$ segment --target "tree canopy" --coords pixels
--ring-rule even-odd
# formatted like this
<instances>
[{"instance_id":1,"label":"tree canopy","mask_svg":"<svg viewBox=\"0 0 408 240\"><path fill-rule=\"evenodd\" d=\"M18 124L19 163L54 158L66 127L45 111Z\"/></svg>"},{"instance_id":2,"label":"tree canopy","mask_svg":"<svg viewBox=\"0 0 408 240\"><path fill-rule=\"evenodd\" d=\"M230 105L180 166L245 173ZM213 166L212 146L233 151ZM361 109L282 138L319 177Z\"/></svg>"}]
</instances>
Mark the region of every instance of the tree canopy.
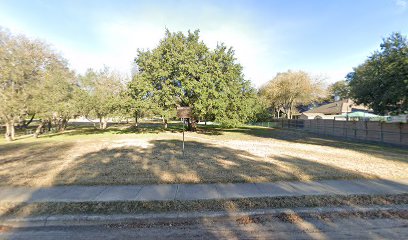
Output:
<instances>
[{"instance_id":1,"label":"tree canopy","mask_svg":"<svg viewBox=\"0 0 408 240\"><path fill-rule=\"evenodd\" d=\"M69 81L72 76L67 67L67 63L60 55L55 53L48 45L41 41L29 39L23 35L14 35L0 27L0 96L1 100L0 109L0 119L5 122L6 128L5 138L11 141L14 137L14 124L28 114L38 113L40 117L45 117L50 118L50 111L57 112L61 110L62 104L66 104L69 97Z\"/></svg>"},{"instance_id":2,"label":"tree canopy","mask_svg":"<svg viewBox=\"0 0 408 240\"><path fill-rule=\"evenodd\" d=\"M347 81L345 80L341 80L331 84L328 88L328 92L330 100L333 101L337 97L340 99L346 99L350 97L350 87Z\"/></svg>"},{"instance_id":3,"label":"tree canopy","mask_svg":"<svg viewBox=\"0 0 408 240\"><path fill-rule=\"evenodd\" d=\"M175 119L176 107L191 107L193 116L189 121L189 126L194 130L196 121L214 121L228 127L234 126L257 119L267 119L271 117L270 111L291 119L295 110L320 101L332 101L336 95L342 99L352 97L360 104L368 105L378 113L395 114L408 112L408 40L397 32L384 40L379 51L374 52L367 60L347 76L347 81L339 81L329 86L327 98L322 82L303 71L290 71L279 73L257 91L251 86L251 82L245 79L242 66L237 61L234 50L222 43L211 49L200 39L199 31L184 33L167 31L156 47L150 50L138 50L134 61L135 67L130 79L106 67L100 70L91 69L80 75L69 69L68 62L46 43L20 35L14 35L0 27L0 121L6 125L6 139L10 140L14 139L14 126L24 126L27 118L35 118L39 123L35 136L54 125L57 130L63 131L69 119L82 116L91 120L98 119L100 129L106 129L108 120L133 118L136 126L139 118L148 115L162 116L165 128L169 119Z\"/></svg>"},{"instance_id":4,"label":"tree canopy","mask_svg":"<svg viewBox=\"0 0 408 240\"><path fill-rule=\"evenodd\" d=\"M35 116L39 123L34 136L38 136L47 127L50 131L52 125L63 131L69 119L82 116L92 121L97 117L101 129L106 129L109 118L134 117L137 126L138 117L148 114L161 115L167 125L167 119L175 118L176 106L190 106L194 114L189 124L194 124L196 120L213 120L228 126L234 126L247 121L256 114L257 104L255 90L242 74L242 67L236 60L234 50L222 44L211 50L199 39L199 31L190 32L186 35L180 32L174 33L167 31L157 47L152 50L139 50L135 62L137 67L131 80L126 83L121 75L107 68L100 70L89 70L81 75L77 75L68 67L68 63L46 43L20 35L14 35L0 27L0 121L6 125L6 140L13 140L15 126L25 122L26 117L31 117L30 123Z\"/></svg>"},{"instance_id":5,"label":"tree canopy","mask_svg":"<svg viewBox=\"0 0 408 240\"><path fill-rule=\"evenodd\" d=\"M79 77L79 84L82 91L81 98L81 102L79 108L80 114L88 118L95 118L99 119L100 128L106 130L108 118L119 114L122 106L122 102L121 95L124 90L124 86L121 81L121 76L105 67L104 69L97 71L89 68L84 75Z\"/></svg>"},{"instance_id":6,"label":"tree canopy","mask_svg":"<svg viewBox=\"0 0 408 240\"><path fill-rule=\"evenodd\" d=\"M384 40L380 46L380 50L376 51L362 64L354 69L354 71L348 74L347 78L351 88L351 96L355 99L357 103L367 105L372 108L375 112L382 114L391 114L408 113L408 107L408 43L407 38L398 33L394 33Z\"/></svg>"},{"instance_id":7,"label":"tree canopy","mask_svg":"<svg viewBox=\"0 0 408 240\"><path fill-rule=\"evenodd\" d=\"M177 106L188 106L192 108L194 120L200 119L207 120L214 120L228 126L233 126L246 121L252 115L251 111L255 96L255 91L250 85L249 81L245 80L242 73L242 66L236 62L235 54L232 48L228 48L222 44L211 50L199 39L199 31L189 32L186 36L182 32L172 33L166 29L165 36L156 48L147 51L139 50L135 61L138 67L136 75L139 81L148 83L146 96L157 104L161 115L166 119L172 117Z\"/></svg>"},{"instance_id":8,"label":"tree canopy","mask_svg":"<svg viewBox=\"0 0 408 240\"><path fill-rule=\"evenodd\" d=\"M278 73L275 78L266 83L259 91L261 97L267 101L270 107L279 113L282 110L287 118L291 118L295 107L299 105L303 105L308 104L319 98L323 90L320 82L312 79L310 75L302 71L292 71L288 71L283 73Z\"/></svg>"}]
</instances>

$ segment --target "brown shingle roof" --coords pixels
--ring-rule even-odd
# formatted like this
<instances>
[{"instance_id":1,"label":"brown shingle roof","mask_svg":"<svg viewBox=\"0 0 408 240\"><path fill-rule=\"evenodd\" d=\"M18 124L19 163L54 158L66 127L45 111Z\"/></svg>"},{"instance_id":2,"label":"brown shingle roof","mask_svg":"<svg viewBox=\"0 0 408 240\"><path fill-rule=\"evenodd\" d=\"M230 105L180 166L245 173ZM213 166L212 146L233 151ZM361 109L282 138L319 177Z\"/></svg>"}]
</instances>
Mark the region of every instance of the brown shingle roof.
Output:
<instances>
[{"instance_id":1,"label":"brown shingle roof","mask_svg":"<svg viewBox=\"0 0 408 240\"><path fill-rule=\"evenodd\" d=\"M346 99L338 101L332 103L326 104L310 110L309 110L304 113L321 113L327 115L339 115L344 113L351 112L353 108L354 109L365 110L369 110L368 108L362 105L357 105L350 99Z\"/></svg>"}]
</instances>

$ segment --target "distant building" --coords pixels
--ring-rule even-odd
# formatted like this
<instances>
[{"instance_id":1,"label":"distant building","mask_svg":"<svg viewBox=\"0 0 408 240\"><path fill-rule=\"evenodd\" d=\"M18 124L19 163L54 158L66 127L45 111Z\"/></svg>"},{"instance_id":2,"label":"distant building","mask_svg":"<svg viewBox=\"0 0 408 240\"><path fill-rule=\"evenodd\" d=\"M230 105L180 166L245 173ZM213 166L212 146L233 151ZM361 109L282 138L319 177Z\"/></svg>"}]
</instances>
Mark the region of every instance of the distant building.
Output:
<instances>
[{"instance_id":1,"label":"distant building","mask_svg":"<svg viewBox=\"0 0 408 240\"><path fill-rule=\"evenodd\" d=\"M304 112L299 116L299 119L334 119L335 116L341 115L347 113L359 111L362 112L371 112L371 110L365 106L363 105L357 105L353 100L349 99L345 99L343 100L337 101L332 103L326 104L315 108Z\"/></svg>"},{"instance_id":2,"label":"distant building","mask_svg":"<svg viewBox=\"0 0 408 240\"><path fill-rule=\"evenodd\" d=\"M301 113L298 119L306 119L304 120L311 119L323 119L323 118L325 115L321 113L310 113L304 112L302 113ZM332 115L328 115L326 116L330 116Z\"/></svg>"}]
</instances>

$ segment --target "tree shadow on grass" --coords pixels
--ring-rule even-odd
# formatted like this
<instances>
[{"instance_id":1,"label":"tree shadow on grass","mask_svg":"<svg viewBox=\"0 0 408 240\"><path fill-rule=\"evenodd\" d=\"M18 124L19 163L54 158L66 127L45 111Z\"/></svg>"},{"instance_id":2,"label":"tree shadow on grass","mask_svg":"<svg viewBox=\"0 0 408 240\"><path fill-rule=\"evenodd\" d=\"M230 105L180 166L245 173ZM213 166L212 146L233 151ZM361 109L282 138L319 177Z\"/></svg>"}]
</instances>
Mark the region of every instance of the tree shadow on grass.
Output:
<instances>
[{"instance_id":1,"label":"tree shadow on grass","mask_svg":"<svg viewBox=\"0 0 408 240\"><path fill-rule=\"evenodd\" d=\"M265 138L281 140L299 143L318 145L333 146L337 147L348 148L354 146L367 146L378 149L386 148L395 149L402 149L401 147L387 146L379 144L373 143L364 143L332 136L323 135L309 132L306 132L302 130L272 128L260 127L240 127L238 128L228 129L222 130L226 132L239 133L251 136Z\"/></svg>"},{"instance_id":2,"label":"tree shadow on grass","mask_svg":"<svg viewBox=\"0 0 408 240\"><path fill-rule=\"evenodd\" d=\"M157 134L165 132L171 132L173 133L178 132L182 132L183 129L182 124L169 124L168 128L164 129L162 124L156 123L158 124L152 123L142 123L137 127L126 124L113 124L106 129L101 129L95 128L91 126L72 126L68 127L66 131L62 132L52 133L45 134L40 136L40 138L51 138L59 136L75 136L88 135L109 134L144 134L148 133L153 134Z\"/></svg>"},{"instance_id":3,"label":"tree shadow on grass","mask_svg":"<svg viewBox=\"0 0 408 240\"><path fill-rule=\"evenodd\" d=\"M53 185L113 185L136 184L169 183L218 183L241 182L256 182L286 180L305 180L355 178L370 178L374 177L357 172L322 164L303 158L299 158L283 155L274 157L273 163L262 158L244 151L200 142L190 141L186 143L186 153L183 159L181 152L181 141L173 140L152 140L148 142L126 140L114 141L116 145L80 155L70 164L57 173L53 179ZM7 149L0 146L0 150L4 150L8 154L15 151L20 154L18 159L26 165L34 168L25 174L27 180L42 176L64 162L54 160L59 154L63 154L72 147L68 144L54 145L52 151L47 151L47 145L38 145L31 143L14 145ZM229 237L252 237L253 231L243 227L224 224L215 232L210 231L208 227L203 229L205 235L216 238ZM25 204L19 204L4 212L4 216L24 208ZM235 205L232 201L224 211L230 211L232 206L238 211L241 205ZM54 162L58 165L34 166L38 162ZM43 210L34 208L21 213L29 215ZM6 180L13 179L11 175L6 176L0 175L0 180ZM78 207L80 213L84 209L82 205ZM14 169L10 166L9 170L13 173ZM23 157L33 154L31 158ZM295 224L291 230L298 228ZM309 226L313 226L313 222L309 222ZM0 162L12 159L2 159ZM27 171L23 167L21 171ZM245 221L244 218L237 221ZM48 211L43 214L50 214ZM299 230L303 230L299 225ZM228 231L228 235L224 234Z\"/></svg>"},{"instance_id":4,"label":"tree shadow on grass","mask_svg":"<svg viewBox=\"0 0 408 240\"><path fill-rule=\"evenodd\" d=\"M351 150L372 155L386 159L400 161L408 164L408 149L400 147L389 146L373 143L364 143L362 142L328 136L324 136L299 130L290 130L273 128L255 127L239 127L241 128L226 129L222 131L229 133L239 133L254 137L264 138L267 139L284 141L292 143L296 143L320 146L324 146L347 150Z\"/></svg>"},{"instance_id":5,"label":"tree shadow on grass","mask_svg":"<svg viewBox=\"0 0 408 240\"><path fill-rule=\"evenodd\" d=\"M67 153L74 145L73 143L53 142L31 142L27 143L17 142L15 143L0 145L0 186L26 185L35 185L36 181L40 181L54 169L63 164Z\"/></svg>"},{"instance_id":6,"label":"tree shadow on grass","mask_svg":"<svg viewBox=\"0 0 408 240\"><path fill-rule=\"evenodd\" d=\"M343 178L366 178L371 176L315 162L308 159L284 155L273 156L269 159L252 154L246 151L213 144L187 140L185 156L183 157L181 152L182 142L178 140L153 140L147 141L136 139L120 139L110 141L108 146L91 151L91 147L99 146L82 146L72 142L24 142L0 145L0 185L26 185L37 186L41 181L50 185L103 185L171 183L264 182L282 180L307 180ZM80 151L78 147L84 148L85 154Z\"/></svg>"},{"instance_id":7,"label":"tree shadow on grass","mask_svg":"<svg viewBox=\"0 0 408 240\"><path fill-rule=\"evenodd\" d=\"M371 176L314 162L307 159L284 156L274 159L274 162L267 161L261 157L253 155L245 151L216 146L211 144L192 141L186 143L186 152L183 159L181 149L182 141L174 140L153 140L140 146L138 142L117 142L125 147L111 147L88 153L80 156L54 179L54 185L72 184L87 185L109 185L136 184L177 183L219 183L242 182L265 182L283 180L298 180L370 178Z\"/></svg>"},{"instance_id":8,"label":"tree shadow on grass","mask_svg":"<svg viewBox=\"0 0 408 240\"><path fill-rule=\"evenodd\" d=\"M196 131L198 134L202 134L212 136L223 135L223 130L222 128L210 127L210 128L206 126L199 126Z\"/></svg>"}]
</instances>

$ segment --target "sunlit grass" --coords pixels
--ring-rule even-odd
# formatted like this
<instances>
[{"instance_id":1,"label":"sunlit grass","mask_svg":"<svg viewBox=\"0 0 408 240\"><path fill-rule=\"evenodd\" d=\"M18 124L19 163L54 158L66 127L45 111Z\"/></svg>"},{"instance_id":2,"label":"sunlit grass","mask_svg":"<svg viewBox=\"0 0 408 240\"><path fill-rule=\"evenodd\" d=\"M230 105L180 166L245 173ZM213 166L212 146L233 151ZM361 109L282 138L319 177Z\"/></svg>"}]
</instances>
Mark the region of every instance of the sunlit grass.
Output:
<instances>
[{"instance_id":1,"label":"sunlit grass","mask_svg":"<svg viewBox=\"0 0 408 240\"><path fill-rule=\"evenodd\" d=\"M301 181L327 179L385 178L389 179L408 178L408 150L390 147L323 138L303 132L257 127L245 127L227 129L211 126L199 126L197 133L186 132L185 156L182 155L182 124L173 122L166 131L161 124L143 124L138 128L124 124L111 126L105 130L96 129L91 126L71 127L62 133L43 134L38 140L31 137L22 138L10 143L0 142L0 185L20 185L41 186L64 185L107 185L130 184L175 183L217 183L240 182L263 182L289 180Z\"/></svg>"}]
</instances>

